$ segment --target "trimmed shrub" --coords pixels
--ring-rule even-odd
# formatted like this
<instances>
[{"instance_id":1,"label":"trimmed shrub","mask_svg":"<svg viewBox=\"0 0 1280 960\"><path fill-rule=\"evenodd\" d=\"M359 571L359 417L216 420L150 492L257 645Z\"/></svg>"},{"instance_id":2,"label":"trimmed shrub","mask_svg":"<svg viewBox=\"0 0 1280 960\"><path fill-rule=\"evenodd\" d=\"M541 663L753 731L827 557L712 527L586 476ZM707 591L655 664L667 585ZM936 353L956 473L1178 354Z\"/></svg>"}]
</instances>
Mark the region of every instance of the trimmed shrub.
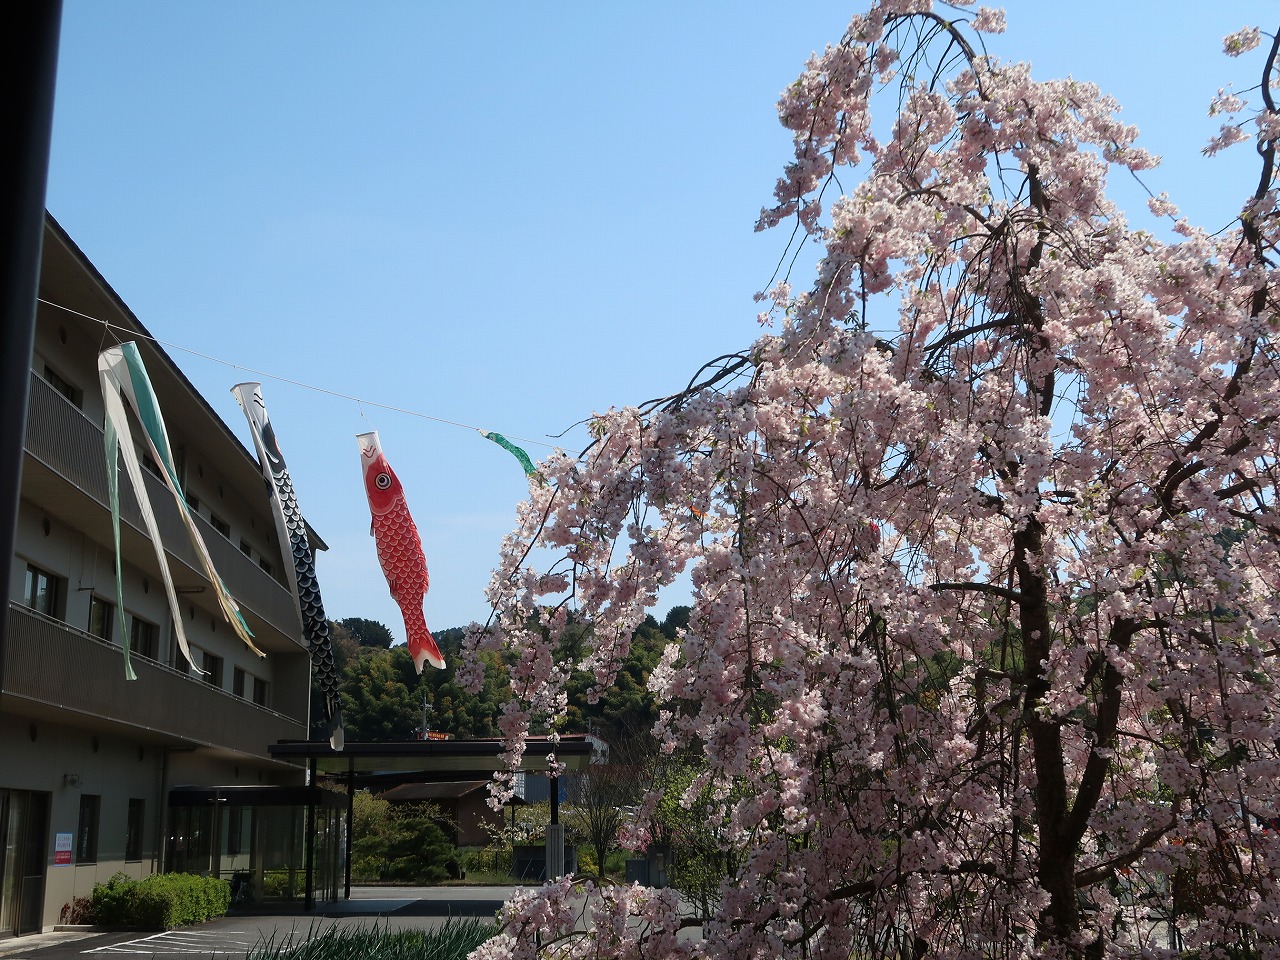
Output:
<instances>
[{"instance_id":1,"label":"trimmed shrub","mask_svg":"<svg viewBox=\"0 0 1280 960\"><path fill-rule=\"evenodd\" d=\"M303 879L287 869L278 869L265 872L263 879L263 898L269 900L294 899L303 895Z\"/></svg>"},{"instance_id":2,"label":"trimmed shrub","mask_svg":"<svg viewBox=\"0 0 1280 960\"><path fill-rule=\"evenodd\" d=\"M137 882L119 872L106 883L95 885L91 899L93 912L99 923L138 929L164 929L203 922L226 913L230 903L230 884L218 878L184 874L155 874Z\"/></svg>"}]
</instances>

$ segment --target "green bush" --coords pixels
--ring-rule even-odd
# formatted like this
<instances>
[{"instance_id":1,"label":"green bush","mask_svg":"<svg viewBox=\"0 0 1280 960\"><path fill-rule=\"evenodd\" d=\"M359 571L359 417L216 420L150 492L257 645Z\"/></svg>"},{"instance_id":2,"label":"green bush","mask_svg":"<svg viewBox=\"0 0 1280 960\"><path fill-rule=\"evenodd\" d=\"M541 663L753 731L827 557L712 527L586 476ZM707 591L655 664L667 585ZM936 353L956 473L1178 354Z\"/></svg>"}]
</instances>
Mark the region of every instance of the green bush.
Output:
<instances>
[{"instance_id":1,"label":"green bush","mask_svg":"<svg viewBox=\"0 0 1280 960\"><path fill-rule=\"evenodd\" d=\"M286 869L278 869L266 871L263 878L263 893L264 899L293 899L302 896L304 881L293 872Z\"/></svg>"},{"instance_id":2,"label":"green bush","mask_svg":"<svg viewBox=\"0 0 1280 960\"><path fill-rule=\"evenodd\" d=\"M473 848L460 852L460 857L463 867L469 875L488 879L509 877L513 866L512 847L494 844L484 848Z\"/></svg>"},{"instance_id":3,"label":"green bush","mask_svg":"<svg viewBox=\"0 0 1280 960\"><path fill-rule=\"evenodd\" d=\"M448 861L457 861L457 849L438 823L438 809L429 804L390 804L384 800L356 794L360 817L353 816L353 838L351 848L352 878L360 882L433 883L449 879Z\"/></svg>"},{"instance_id":4,"label":"green bush","mask_svg":"<svg viewBox=\"0 0 1280 960\"><path fill-rule=\"evenodd\" d=\"M155 874L137 882L123 873L117 873L104 884L95 885L91 898L93 912L99 923L139 929L164 929L203 922L226 913L230 903L230 886L227 881L216 878L184 874Z\"/></svg>"}]
</instances>

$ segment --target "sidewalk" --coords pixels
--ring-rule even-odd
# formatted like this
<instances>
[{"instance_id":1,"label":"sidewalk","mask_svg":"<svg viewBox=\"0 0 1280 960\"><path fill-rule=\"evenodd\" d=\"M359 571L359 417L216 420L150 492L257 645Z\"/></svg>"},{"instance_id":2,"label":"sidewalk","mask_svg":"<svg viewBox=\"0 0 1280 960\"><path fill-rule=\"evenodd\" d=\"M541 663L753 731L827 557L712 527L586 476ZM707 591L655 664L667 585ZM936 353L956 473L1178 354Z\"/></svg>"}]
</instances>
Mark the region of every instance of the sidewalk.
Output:
<instances>
[{"instance_id":1,"label":"sidewalk","mask_svg":"<svg viewBox=\"0 0 1280 960\"><path fill-rule=\"evenodd\" d=\"M0 940L0 958L51 960L88 960L110 954L132 957L188 955L227 958L243 957L259 943L306 940L332 925L374 925L395 929L428 929L439 926L452 916L490 918L519 887L353 887L351 899L317 904L315 913L304 913L299 905L283 905L272 911L236 912L201 925L163 932L109 931L98 928L75 928Z\"/></svg>"}]
</instances>

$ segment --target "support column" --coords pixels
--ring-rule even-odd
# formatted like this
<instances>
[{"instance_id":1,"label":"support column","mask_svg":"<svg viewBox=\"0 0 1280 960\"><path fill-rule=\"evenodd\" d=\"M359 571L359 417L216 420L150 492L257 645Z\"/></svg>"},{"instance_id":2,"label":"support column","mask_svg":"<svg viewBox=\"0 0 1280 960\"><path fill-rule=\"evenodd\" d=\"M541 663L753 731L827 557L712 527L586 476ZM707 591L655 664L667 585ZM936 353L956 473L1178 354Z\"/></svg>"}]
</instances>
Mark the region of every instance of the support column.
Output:
<instances>
[{"instance_id":1,"label":"support column","mask_svg":"<svg viewBox=\"0 0 1280 960\"><path fill-rule=\"evenodd\" d=\"M351 897L351 862L354 791L354 761L349 759L347 778L347 802L344 837L344 871L345 875L344 888L344 898L349 901Z\"/></svg>"},{"instance_id":2,"label":"support column","mask_svg":"<svg viewBox=\"0 0 1280 960\"><path fill-rule=\"evenodd\" d=\"M546 880L549 882L557 880L565 874L564 831L559 821L559 800L558 777L548 774L550 810L550 821L546 835Z\"/></svg>"},{"instance_id":3,"label":"support column","mask_svg":"<svg viewBox=\"0 0 1280 960\"><path fill-rule=\"evenodd\" d=\"M305 887L304 912L311 912L315 910L314 880L316 786L316 760L313 756L308 763L308 799L306 807L305 834Z\"/></svg>"}]
</instances>

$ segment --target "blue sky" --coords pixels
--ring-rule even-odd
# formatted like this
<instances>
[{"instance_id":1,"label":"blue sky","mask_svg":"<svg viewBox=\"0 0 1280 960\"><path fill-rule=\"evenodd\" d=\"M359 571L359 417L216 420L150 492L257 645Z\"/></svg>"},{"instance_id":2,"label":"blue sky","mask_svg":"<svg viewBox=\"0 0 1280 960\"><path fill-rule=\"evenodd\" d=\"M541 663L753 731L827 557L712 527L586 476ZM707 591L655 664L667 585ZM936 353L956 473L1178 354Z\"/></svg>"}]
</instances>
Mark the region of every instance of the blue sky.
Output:
<instances>
[{"instance_id":1,"label":"blue sky","mask_svg":"<svg viewBox=\"0 0 1280 960\"><path fill-rule=\"evenodd\" d=\"M380 619L401 639L404 627L377 565L354 435L377 428L420 528L432 577L426 619L438 629L486 617L483 590L526 487L516 460L469 429L353 402L235 369L230 364L520 439L536 460L557 444L575 453L587 443L581 427L551 439L595 411L674 392L706 359L747 345L758 333L752 294L766 285L785 242L783 231L752 232L788 154L789 139L776 120L773 104L812 51L838 40L856 4L829 2L426 2L65 0L47 206L123 298L248 446L247 430L229 390L237 381L259 378L305 514L332 548L318 562L328 615ZM1247 145L1208 161L1198 151L1218 127L1205 108L1219 86L1252 87L1260 57L1231 61L1220 54L1222 36L1248 24L1272 30L1270 2L1019 2L1007 3L1009 31L987 41L998 57L1031 60L1037 78L1070 75L1097 82L1124 105L1123 118L1144 130L1140 143L1166 159L1146 180L1204 226L1226 226L1255 182L1257 165ZM1132 209L1142 195L1133 183L1117 183L1116 196Z\"/></svg>"}]
</instances>

